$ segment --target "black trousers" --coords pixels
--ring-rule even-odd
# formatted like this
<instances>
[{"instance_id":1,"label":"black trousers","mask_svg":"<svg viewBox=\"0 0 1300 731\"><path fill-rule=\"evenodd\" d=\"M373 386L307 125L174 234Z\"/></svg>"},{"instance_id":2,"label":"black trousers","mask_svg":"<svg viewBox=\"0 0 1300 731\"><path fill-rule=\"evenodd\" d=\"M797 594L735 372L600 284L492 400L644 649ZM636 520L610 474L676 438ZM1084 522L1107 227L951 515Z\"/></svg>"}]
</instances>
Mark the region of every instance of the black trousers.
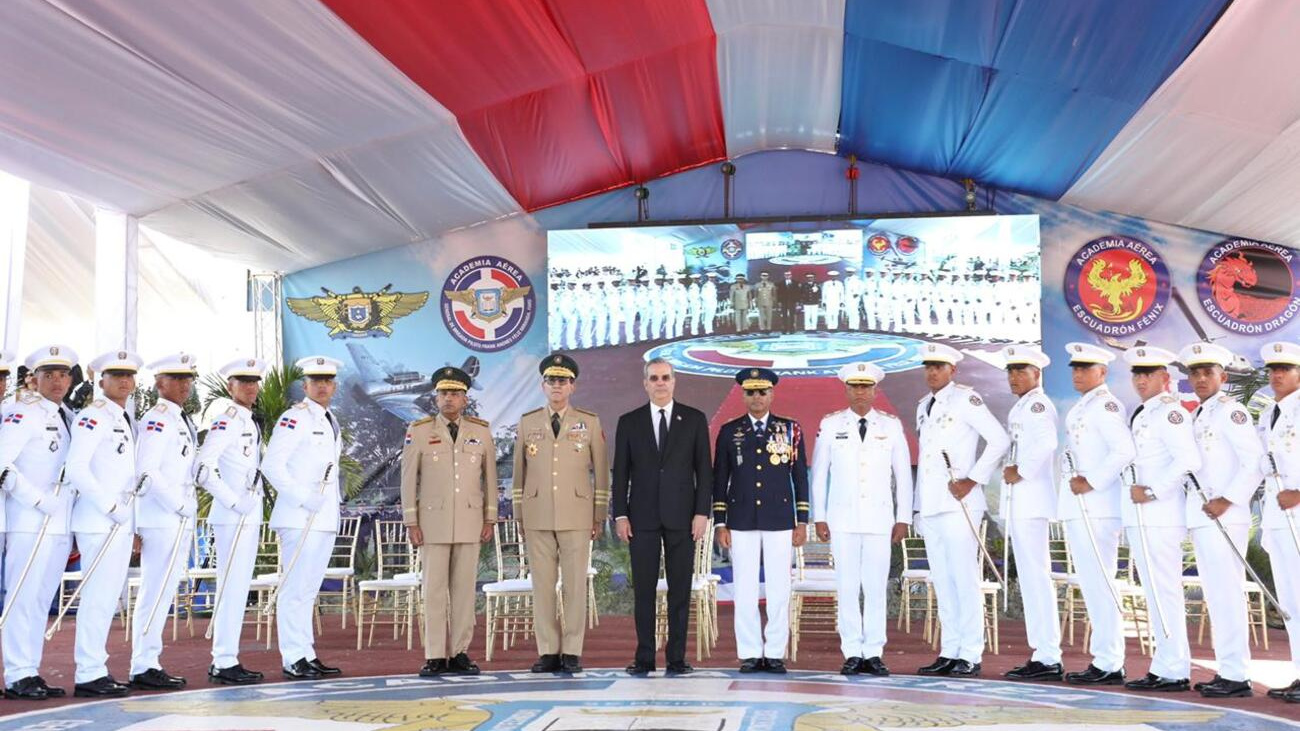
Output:
<instances>
[{"instance_id":1,"label":"black trousers","mask_svg":"<svg viewBox=\"0 0 1300 731\"><path fill-rule=\"evenodd\" d=\"M635 662L653 666L655 662L656 589L659 575L661 546L665 562L664 567L667 580L667 613L668 635L665 653L666 661L671 663L684 661L688 628L691 582L693 569L694 543L689 529L673 530L660 527L652 529L634 527L630 545L631 567L634 586L634 614L637 638Z\"/></svg>"}]
</instances>

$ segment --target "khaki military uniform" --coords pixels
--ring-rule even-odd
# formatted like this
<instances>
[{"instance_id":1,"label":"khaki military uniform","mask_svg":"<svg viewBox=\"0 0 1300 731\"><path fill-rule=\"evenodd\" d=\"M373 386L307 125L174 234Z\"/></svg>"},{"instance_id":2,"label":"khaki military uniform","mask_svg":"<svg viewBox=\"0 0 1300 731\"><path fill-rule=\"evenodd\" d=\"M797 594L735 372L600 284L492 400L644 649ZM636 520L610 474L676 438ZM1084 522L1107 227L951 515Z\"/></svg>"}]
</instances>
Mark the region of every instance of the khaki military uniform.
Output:
<instances>
[{"instance_id":1,"label":"khaki military uniform","mask_svg":"<svg viewBox=\"0 0 1300 731\"><path fill-rule=\"evenodd\" d=\"M734 327L737 332L745 332L748 328L748 316L750 305L752 304L753 290L748 284L736 283L731 286L730 295Z\"/></svg>"},{"instance_id":2,"label":"khaki military uniform","mask_svg":"<svg viewBox=\"0 0 1300 731\"><path fill-rule=\"evenodd\" d=\"M772 315L777 305L777 299L778 293L776 284L770 281L760 281L754 288L754 296L758 311L760 330L765 331L772 329Z\"/></svg>"},{"instance_id":3,"label":"khaki military uniform","mask_svg":"<svg viewBox=\"0 0 1300 731\"><path fill-rule=\"evenodd\" d=\"M592 526L607 519L610 488L610 475L605 438L597 414L570 407L561 415L558 437L553 434L550 408L537 409L521 416L514 458L513 514L525 530L529 565L533 581L536 635L540 655L562 654L581 655L587 611L586 585ZM555 586L561 575L564 618L563 637L557 612Z\"/></svg>"},{"instance_id":4,"label":"khaki military uniform","mask_svg":"<svg viewBox=\"0 0 1300 731\"><path fill-rule=\"evenodd\" d=\"M489 423L474 417L460 417L457 438L453 440L445 416L414 421L408 428L401 463L401 499L404 523L409 527L419 527L424 537L421 552L425 615L424 641L427 659L449 658L468 650L474 631L477 569L483 525L497 519L497 477L495 451ZM450 619L450 646L447 640Z\"/></svg>"}]
</instances>

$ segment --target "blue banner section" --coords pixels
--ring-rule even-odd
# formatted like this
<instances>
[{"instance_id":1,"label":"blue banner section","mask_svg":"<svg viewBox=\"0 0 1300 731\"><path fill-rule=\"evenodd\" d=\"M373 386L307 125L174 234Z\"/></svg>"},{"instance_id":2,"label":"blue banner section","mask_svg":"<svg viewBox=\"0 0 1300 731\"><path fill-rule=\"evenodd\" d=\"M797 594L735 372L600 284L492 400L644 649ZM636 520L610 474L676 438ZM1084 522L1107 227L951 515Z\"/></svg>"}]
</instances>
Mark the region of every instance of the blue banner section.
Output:
<instances>
[{"instance_id":1,"label":"blue banner section","mask_svg":"<svg viewBox=\"0 0 1300 731\"><path fill-rule=\"evenodd\" d=\"M973 177L985 183L1057 200L1095 159L1144 102L1193 50L1229 0L1100 0L1084 3L941 0L890 2L848 0L845 15L840 152L942 175Z\"/></svg>"}]
</instances>

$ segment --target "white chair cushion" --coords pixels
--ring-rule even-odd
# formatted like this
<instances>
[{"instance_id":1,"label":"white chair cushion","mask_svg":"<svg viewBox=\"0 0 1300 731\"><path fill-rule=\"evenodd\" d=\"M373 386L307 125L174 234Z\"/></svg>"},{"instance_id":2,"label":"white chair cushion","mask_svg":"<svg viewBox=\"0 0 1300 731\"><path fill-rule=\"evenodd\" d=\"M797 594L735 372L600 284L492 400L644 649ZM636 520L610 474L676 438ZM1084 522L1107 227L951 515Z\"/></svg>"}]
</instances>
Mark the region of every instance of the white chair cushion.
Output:
<instances>
[{"instance_id":1,"label":"white chair cushion","mask_svg":"<svg viewBox=\"0 0 1300 731\"><path fill-rule=\"evenodd\" d=\"M524 578L520 579L512 579L489 583L483 586L483 590L485 594L499 593L510 593L527 592L532 590L532 582L531 578Z\"/></svg>"},{"instance_id":2,"label":"white chair cushion","mask_svg":"<svg viewBox=\"0 0 1300 731\"><path fill-rule=\"evenodd\" d=\"M803 580L796 580L791 582L791 592L816 593L836 592L836 584L833 580L821 579L805 579Z\"/></svg>"},{"instance_id":3,"label":"white chair cushion","mask_svg":"<svg viewBox=\"0 0 1300 731\"><path fill-rule=\"evenodd\" d=\"M928 579L930 572L928 569L908 569L901 572L901 577L908 579Z\"/></svg>"},{"instance_id":4,"label":"white chair cushion","mask_svg":"<svg viewBox=\"0 0 1300 731\"><path fill-rule=\"evenodd\" d=\"M358 589L362 591L395 590L402 590L415 589L419 587L419 580L414 581L407 579L394 579L381 579L367 580L363 581L358 584Z\"/></svg>"},{"instance_id":5,"label":"white chair cushion","mask_svg":"<svg viewBox=\"0 0 1300 731\"><path fill-rule=\"evenodd\" d=\"M340 567L334 567L332 568L327 568L324 575L327 578L344 578L354 575L354 571L352 568Z\"/></svg>"}]
</instances>

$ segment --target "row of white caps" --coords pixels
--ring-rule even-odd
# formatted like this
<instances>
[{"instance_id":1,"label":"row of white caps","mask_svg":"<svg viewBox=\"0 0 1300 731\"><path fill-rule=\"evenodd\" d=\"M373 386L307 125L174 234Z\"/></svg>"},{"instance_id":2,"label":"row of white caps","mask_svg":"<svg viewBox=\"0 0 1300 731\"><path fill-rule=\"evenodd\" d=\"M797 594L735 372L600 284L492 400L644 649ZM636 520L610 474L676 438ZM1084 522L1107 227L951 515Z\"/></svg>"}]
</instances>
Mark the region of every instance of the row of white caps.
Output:
<instances>
[{"instance_id":1,"label":"row of white caps","mask_svg":"<svg viewBox=\"0 0 1300 731\"><path fill-rule=\"evenodd\" d=\"M96 373L112 371L138 372L142 366L156 375L197 375L197 359L193 355L182 352L167 355L145 366L142 357L130 351L119 350L102 353L87 364ZM80 360L76 351L70 347L56 344L41 347L29 354L23 364L30 370L54 367L70 368ZM243 377L263 378L270 364L259 358L238 358L222 366L218 372L222 378ZM296 365L308 376L335 376L343 366L342 361L324 356L309 356L297 360ZM6 351L0 351L0 373L10 373L14 355Z\"/></svg>"}]
</instances>

